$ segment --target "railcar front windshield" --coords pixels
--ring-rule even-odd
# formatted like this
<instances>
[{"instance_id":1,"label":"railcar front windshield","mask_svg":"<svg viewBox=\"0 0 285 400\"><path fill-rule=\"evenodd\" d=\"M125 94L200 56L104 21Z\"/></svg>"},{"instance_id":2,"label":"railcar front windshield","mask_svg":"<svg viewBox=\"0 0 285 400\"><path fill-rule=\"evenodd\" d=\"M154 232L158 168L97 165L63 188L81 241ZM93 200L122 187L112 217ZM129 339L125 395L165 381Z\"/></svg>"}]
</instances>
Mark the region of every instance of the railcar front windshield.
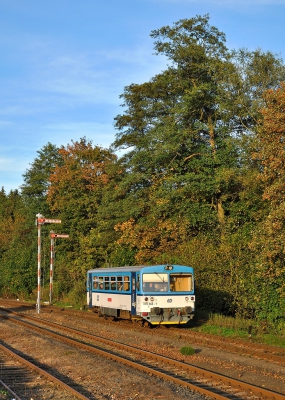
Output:
<instances>
[{"instance_id":1,"label":"railcar front windshield","mask_svg":"<svg viewBox=\"0 0 285 400\"><path fill-rule=\"evenodd\" d=\"M143 291L149 292L156 291L168 291L169 289L169 283L168 274L162 273L145 273L143 274L142 283Z\"/></svg>"},{"instance_id":2,"label":"railcar front windshield","mask_svg":"<svg viewBox=\"0 0 285 400\"><path fill-rule=\"evenodd\" d=\"M193 278L192 274L174 273L170 274L162 273L144 273L142 276L142 290L145 292L161 291L184 292L188 292L193 291Z\"/></svg>"}]
</instances>

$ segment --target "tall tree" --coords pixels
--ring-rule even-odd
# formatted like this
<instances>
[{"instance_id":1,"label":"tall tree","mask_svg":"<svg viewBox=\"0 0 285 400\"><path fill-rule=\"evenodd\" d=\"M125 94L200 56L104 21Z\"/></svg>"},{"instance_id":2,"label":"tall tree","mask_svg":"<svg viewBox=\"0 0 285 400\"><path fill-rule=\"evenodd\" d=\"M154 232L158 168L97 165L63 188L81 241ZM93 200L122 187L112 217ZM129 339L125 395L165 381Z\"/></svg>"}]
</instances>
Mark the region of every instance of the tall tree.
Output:
<instances>
[{"instance_id":1,"label":"tall tree","mask_svg":"<svg viewBox=\"0 0 285 400\"><path fill-rule=\"evenodd\" d=\"M117 158L110 151L97 147L92 147L92 142L83 138L79 141L73 142L65 147L62 146L59 151L62 161L61 165L56 165L50 177L50 185L48 191L47 199L53 211L61 215L66 225L69 224L69 228L76 227L76 230L84 233L90 229L96 222L96 216L97 208L101 201L102 187L107 184L109 180L108 173L108 165L114 163Z\"/></svg>"},{"instance_id":2,"label":"tall tree","mask_svg":"<svg viewBox=\"0 0 285 400\"><path fill-rule=\"evenodd\" d=\"M21 194L17 191L12 191L7 195L2 191L0 194L0 211L1 215L0 228L0 259L1 263L0 286L0 294L7 296L15 296L20 297L31 293L36 283L36 251L36 240L33 240L34 228L34 220L29 220L28 206L24 203Z\"/></svg>"},{"instance_id":3,"label":"tall tree","mask_svg":"<svg viewBox=\"0 0 285 400\"><path fill-rule=\"evenodd\" d=\"M240 132L248 134L253 132L255 133L258 126L261 115L261 110L265 105L265 101L263 94L266 90L278 88L281 81L285 81L285 69L283 60L279 56L268 51L266 52L259 49L251 52L245 49L241 49L232 51L232 60L236 67L236 75L231 78L231 104L234 111L235 119Z\"/></svg>"},{"instance_id":4,"label":"tall tree","mask_svg":"<svg viewBox=\"0 0 285 400\"><path fill-rule=\"evenodd\" d=\"M284 294L285 284L285 259L284 244L285 222L284 218L285 212L285 204L284 200L285 190L285 150L284 146L285 138L285 83L282 83L279 89L267 91L264 96L266 102L266 106L262 111L263 116L258 133L259 139L259 148L255 155L261 162L262 166L260 177L265 187L263 195L263 199L269 204L269 212L267 216L256 229L253 237L252 248L256 252L254 296L256 311L257 315L262 318L277 322L278 318L284 318L285 308L285 298Z\"/></svg>"},{"instance_id":5,"label":"tall tree","mask_svg":"<svg viewBox=\"0 0 285 400\"><path fill-rule=\"evenodd\" d=\"M234 109L233 102L237 100L238 85L242 86L242 74L238 73L232 54L225 46L225 35L209 24L209 15L179 21L172 27L167 26L152 32L151 36L155 39L155 53L165 55L171 63L167 70L156 76L146 83L139 85L133 84L125 88L123 96L125 109L125 113L115 118L118 134L113 146L131 149L124 156L125 164L130 172L123 181L124 187L128 187L126 194L135 200L129 216L137 220L139 216L145 216L149 211L150 198L154 197L152 187L156 188L158 204L160 198L167 199L163 205L165 218L183 220L187 226L187 230L195 235L203 229L217 229L225 236L225 216L233 202L237 201L242 182L240 178L242 164L241 145L237 134L244 129L244 122L238 115L238 104Z\"/></svg>"},{"instance_id":6,"label":"tall tree","mask_svg":"<svg viewBox=\"0 0 285 400\"><path fill-rule=\"evenodd\" d=\"M83 137L79 141L73 142L65 147L62 146L59 151L62 158L62 165L56 165L50 179L51 183L48 190L47 200L53 213L62 219L61 229L71 237L65 242L58 243L57 248L62 251L62 255L59 254L58 259L65 271L67 276L72 278L68 281L71 288L73 284L80 276L80 280L84 279L85 275L87 269L93 266L96 261L96 248L93 247L90 237L90 232L97 227L97 212L102 199L102 190L108 183L112 172L112 168L116 161L116 156L107 149L103 149L97 146L93 147L92 142ZM68 271L65 270L68 261Z\"/></svg>"},{"instance_id":7,"label":"tall tree","mask_svg":"<svg viewBox=\"0 0 285 400\"><path fill-rule=\"evenodd\" d=\"M152 32L151 36L155 39L155 52L167 57L172 63L167 70L152 78L150 82L140 85L129 85L123 95L126 109L125 113L116 117L116 126L119 131L114 146L132 149L125 155L125 161L130 168L131 174L129 182L131 196L136 191L137 197L143 192L145 197L146 189L159 180L165 187L166 197L174 196L170 204L180 205L176 213L189 213L184 206L188 199L191 203L208 204L207 215L212 224L211 214L215 211L221 225L224 221L224 212L221 200L222 186L215 179L215 170L220 169L221 163L228 166L233 165L234 147L227 140L229 133L224 127L224 119L230 121L225 104L227 97L222 89L226 80L234 70L233 64L229 62L230 55L225 45L225 36L214 27L209 26L209 16L199 17L179 21L172 27L167 26ZM198 226L203 214L199 212L193 219L195 230ZM173 214L174 209L168 211Z\"/></svg>"},{"instance_id":8,"label":"tall tree","mask_svg":"<svg viewBox=\"0 0 285 400\"><path fill-rule=\"evenodd\" d=\"M21 188L21 192L35 215L37 213L48 214L50 210L49 209L46 200L47 192L50 185L50 177L55 166L62 164L62 157L59 152L59 148L51 143L47 143L41 150L37 151L38 155L32 163L30 168L23 174L24 182Z\"/></svg>"}]
</instances>

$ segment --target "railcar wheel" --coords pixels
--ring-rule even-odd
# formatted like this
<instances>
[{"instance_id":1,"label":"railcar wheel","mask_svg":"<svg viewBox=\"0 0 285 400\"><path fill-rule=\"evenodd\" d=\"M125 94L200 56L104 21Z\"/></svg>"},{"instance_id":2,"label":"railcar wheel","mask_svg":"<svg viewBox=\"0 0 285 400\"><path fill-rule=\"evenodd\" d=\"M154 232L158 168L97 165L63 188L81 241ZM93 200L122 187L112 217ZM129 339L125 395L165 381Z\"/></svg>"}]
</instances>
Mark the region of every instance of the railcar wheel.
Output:
<instances>
[{"instance_id":1,"label":"railcar wheel","mask_svg":"<svg viewBox=\"0 0 285 400\"><path fill-rule=\"evenodd\" d=\"M150 322L143 319L141 325L142 327L149 328L149 329L153 328L152 324Z\"/></svg>"}]
</instances>

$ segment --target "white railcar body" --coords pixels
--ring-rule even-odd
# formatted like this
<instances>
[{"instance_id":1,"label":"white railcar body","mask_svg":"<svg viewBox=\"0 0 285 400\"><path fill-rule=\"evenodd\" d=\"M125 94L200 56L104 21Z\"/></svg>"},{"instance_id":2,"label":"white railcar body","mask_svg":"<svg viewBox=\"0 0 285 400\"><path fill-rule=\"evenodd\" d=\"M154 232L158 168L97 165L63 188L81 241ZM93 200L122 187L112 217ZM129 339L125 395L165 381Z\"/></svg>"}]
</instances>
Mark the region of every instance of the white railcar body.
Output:
<instances>
[{"instance_id":1,"label":"white railcar body","mask_svg":"<svg viewBox=\"0 0 285 400\"><path fill-rule=\"evenodd\" d=\"M102 314L120 318L127 317L133 319L141 319L147 321L151 324L182 324L186 323L193 318L195 308L194 275L194 271L192 267L166 264L167 265L149 266L123 267L119 268L104 268L89 270L87 274L87 302L90 308L94 308Z\"/></svg>"}]
</instances>

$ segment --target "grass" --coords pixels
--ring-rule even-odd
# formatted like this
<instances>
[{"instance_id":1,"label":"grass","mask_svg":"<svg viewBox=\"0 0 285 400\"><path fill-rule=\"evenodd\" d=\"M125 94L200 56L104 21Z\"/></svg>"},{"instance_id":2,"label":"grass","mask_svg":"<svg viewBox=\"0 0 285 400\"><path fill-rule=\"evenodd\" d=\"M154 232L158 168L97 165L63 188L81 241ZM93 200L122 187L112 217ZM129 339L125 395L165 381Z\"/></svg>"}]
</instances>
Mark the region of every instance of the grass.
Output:
<instances>
[{"instance_id":1,"label":"grass","mask_svg":"<svg viewBox=\"0 0 285 400\"><path fill-rule=\"evenodd\" d=\"M73 308L73 304L72 306L71 302L66 301L62 300L58 301L53 302L53 305L60 308Z\"/></svg>"},{"instance_id":2,"label":"grass","mask_svg":"<svg viewBox=\"0 0 285 400\"><path fill-rule=\"evenodd\" d=\"M191 355L195 354L195 349L194 349L190 346L185 346L181 348L180 351L182 355Z\"/></svg>"},{"instance_id":3,"label":"grass","mask_svg":"<svg viewBox=\"0 0 285 400\"><path fill-rule=\"evenodd\" d=\"M9 400L7 399L12 399L11 394L5 389L0 388L0 399L4 399L2 400L6 399Z\"/></svg>"},{"instance_id":4,"label":"grass","mask_svg":"<svg viewBox=\"0 0 285 400\"><path fill-rule=\"evenodd\" d=\"M206 315L197 313L194 319L192 329L201 332L225 337L238 338L259 343L285 348L285 330L283 325L284 323L278 325L262 324L255 320L246 319L239 317L229 317L218 314L212 314Z\"/></svg>"}]
</instances>

